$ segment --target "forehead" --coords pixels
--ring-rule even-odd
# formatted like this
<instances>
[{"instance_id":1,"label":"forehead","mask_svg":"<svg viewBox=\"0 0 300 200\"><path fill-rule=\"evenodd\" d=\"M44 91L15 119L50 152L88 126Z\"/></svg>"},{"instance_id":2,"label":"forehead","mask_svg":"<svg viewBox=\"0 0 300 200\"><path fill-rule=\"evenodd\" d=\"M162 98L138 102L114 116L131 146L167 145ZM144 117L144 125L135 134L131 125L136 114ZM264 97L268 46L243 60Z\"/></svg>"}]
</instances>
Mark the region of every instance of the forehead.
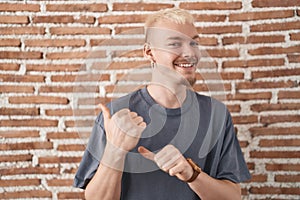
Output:
<instances>
[{"instance_id":1,"label":"forehead","mask_svg":"<svg viewBox=\"0 0 300 200\"><path fill-rule=\"evenodd\" d=\"M193 38L198 35L197 29L196 29L194 25L189 23L179 24L166 20L162 20L157 22L150 28L153 28L153 33L159 33L160 37L165 37L163 38L170 37L175 37L173 36L182 37Z\"/></svg>"}]
</instances>

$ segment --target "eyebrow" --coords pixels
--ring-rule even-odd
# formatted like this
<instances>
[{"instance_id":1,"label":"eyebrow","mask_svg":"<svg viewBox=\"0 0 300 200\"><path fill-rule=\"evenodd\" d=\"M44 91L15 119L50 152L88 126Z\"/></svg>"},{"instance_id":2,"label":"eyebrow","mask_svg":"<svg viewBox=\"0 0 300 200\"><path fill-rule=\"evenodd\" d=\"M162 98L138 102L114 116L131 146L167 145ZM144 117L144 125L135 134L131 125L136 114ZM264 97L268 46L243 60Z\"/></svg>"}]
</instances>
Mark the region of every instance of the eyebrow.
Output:
<instances>
[{"instance_id":1,"label":"eyebrow","mask_svg":"<svg viewBox=\"0 0 300 200\"><path fill-rule=\"evenodd\" d=\"M168 40L181 40L184 38L176 36L174 37L170 37L166 39ZM192 37L193 40L200 38L199 35L194 35L196 36Z\"/></svg>"}]
</instances>

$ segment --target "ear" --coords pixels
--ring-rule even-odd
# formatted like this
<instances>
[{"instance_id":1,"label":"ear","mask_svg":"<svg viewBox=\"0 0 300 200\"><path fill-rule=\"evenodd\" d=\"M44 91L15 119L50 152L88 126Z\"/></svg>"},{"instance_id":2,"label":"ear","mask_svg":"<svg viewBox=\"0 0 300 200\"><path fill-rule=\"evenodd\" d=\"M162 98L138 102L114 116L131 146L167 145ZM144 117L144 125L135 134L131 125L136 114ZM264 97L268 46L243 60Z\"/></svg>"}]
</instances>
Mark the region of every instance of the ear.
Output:
<instances>
[{"instance_id":1,"label":"ear","mask_svg":"<svg viewBox=\"0 0 300 200\"><path fill-rule=\"evenodd\" d=\"M149 43L145 43L144 45L143 52L144 57L151 61L151 62L155 62L153 54L151 47Z\"/></svg>"}]
</instances>

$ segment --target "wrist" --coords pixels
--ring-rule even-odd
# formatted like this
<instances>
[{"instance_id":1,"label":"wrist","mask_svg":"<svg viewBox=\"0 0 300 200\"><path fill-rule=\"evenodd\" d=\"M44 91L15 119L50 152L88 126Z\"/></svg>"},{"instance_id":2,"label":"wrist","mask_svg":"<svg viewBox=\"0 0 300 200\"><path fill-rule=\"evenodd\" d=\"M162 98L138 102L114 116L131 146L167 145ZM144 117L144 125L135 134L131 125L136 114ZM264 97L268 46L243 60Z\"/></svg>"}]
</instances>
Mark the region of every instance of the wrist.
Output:
<instances>
[{"instance_id":1,"label":"wrist","mask_svg":"<svg viewBox=\"0 0 300 200\"><path fill-rule=\"evenodd\" d=\"M123 171L125 160L126 156L128 152L123 150L124 149L119 148L108 142L107 142L103 156L101 160L101 164L106 166L107 167L120 171Z\"/></svg>"},{"instance_id":2,"label":"wrist","mask_svg":"<svg viewBox=\"0 0 300 200\"><path fill-rule=\"evenodd\" d=\"M190 158L188 158L186 159L188 163L189 163L192 168L193 172L192 176L187 180L184 182L190 183L194 181L202 171L200 167Z\"/></svg>"}]
</instances>

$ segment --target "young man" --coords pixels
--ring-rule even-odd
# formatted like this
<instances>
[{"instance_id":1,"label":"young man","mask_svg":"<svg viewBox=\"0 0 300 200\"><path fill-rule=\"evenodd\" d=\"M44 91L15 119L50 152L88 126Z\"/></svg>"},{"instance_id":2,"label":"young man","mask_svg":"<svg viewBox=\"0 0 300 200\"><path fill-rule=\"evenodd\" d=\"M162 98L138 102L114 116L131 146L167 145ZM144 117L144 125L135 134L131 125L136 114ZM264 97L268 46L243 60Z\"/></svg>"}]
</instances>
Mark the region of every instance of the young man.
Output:
<instances>
[{"instance_id":1,"label":"young man","mask_svg":"<svg viewBox=\"0 0 300 200\"><path fill-rule=\"evenodd\" d=\"M150 60L152 68L152 82L144 88L127 95L110 103L106 106L101 104L102 111L97 118L86 150L74 181L75 186L85 189L86 199L117 200L146 200L161 199L165 200L184 199L241 199L241 191L239 183L251 178L236 137L230 115L224 104L212 98L198 94L192 91L191 87L196 81L196 68L201 57L198 45L198 34L194 25L192 16L184 10L174 8L160 11L149 17L146 23L146 43L144 47L144 56Z\"/></svg>"}]
</instances>

